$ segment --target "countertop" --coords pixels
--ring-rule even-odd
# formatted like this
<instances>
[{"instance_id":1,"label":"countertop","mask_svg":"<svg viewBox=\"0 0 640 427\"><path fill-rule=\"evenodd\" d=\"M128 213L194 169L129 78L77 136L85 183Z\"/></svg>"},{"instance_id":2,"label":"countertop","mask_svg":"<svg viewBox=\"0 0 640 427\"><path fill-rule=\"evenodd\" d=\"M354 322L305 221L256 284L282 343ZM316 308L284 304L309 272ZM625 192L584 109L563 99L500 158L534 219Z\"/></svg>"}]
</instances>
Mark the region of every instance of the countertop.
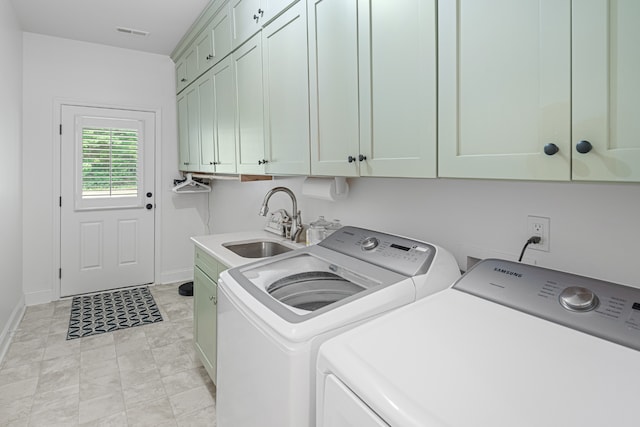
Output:
<instances>
[{"instance_id":1,"label":"countertop","mask_svg":"<svg viewBox=\"0 0 640 427\"><path fill-rule=\"evenodd\" d=\"M246 258L238 255L223 246L223 244L234 243L248 243L256 241L267 241L276 242L295 249L304 247L304 244L296 243L275 234L262 230L255 231L244 231L227 233L196 236L191 238L194 244L230 268L249 263L262 259L263 258Z\"/></svg>"}]
</instances>

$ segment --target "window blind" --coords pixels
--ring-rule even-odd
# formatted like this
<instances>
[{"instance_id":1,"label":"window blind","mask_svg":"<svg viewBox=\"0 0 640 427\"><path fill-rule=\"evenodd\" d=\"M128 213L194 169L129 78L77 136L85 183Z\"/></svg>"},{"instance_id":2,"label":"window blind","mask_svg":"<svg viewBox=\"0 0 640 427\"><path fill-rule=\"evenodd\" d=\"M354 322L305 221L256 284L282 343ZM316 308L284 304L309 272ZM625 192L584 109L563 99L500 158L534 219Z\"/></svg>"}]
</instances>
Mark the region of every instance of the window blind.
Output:
<instances>
[{"instance_id":1,"label":"window blind","mask_svg":"<svg viewBox=\"0 0 640 427\"><path fill-rule=\"evenodd\" d=\"M129 129L83 127L82 132L82 198L122 197L137 196L138 192L138 131Z\"/></svg>"}]
</instances>

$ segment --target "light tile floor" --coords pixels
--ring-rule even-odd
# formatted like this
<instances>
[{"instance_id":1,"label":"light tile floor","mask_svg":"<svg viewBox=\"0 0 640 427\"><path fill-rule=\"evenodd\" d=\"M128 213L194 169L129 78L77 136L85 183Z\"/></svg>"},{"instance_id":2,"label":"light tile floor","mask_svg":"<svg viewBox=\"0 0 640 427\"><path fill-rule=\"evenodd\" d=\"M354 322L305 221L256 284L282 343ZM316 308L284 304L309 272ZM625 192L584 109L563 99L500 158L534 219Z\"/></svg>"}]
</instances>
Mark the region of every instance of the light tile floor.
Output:
<instances>
[{"instance_id":1,"label":"light tile floor","mask_svg":"<svg viewBox=\"0 0 640 427\"><path fill-rule=\"evenodd\" d=\"M70 314L71 299L28 307L0 368L0 426L194 426L215 426L215 387L202 366L193 348L192 334L193 322L193 298L178 295L177 284L150 286L164 320L157 323L67 341L66 336Z\"/></svg>"}]
</instances>

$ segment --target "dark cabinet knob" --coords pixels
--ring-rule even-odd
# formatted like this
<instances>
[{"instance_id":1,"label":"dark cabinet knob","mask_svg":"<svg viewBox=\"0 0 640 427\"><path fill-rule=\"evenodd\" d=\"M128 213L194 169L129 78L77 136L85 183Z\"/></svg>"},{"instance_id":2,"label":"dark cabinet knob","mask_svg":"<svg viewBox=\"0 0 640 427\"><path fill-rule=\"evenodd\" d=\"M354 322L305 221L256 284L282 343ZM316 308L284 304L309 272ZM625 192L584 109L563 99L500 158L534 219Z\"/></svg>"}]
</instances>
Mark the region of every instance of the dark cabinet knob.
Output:
<instances>
[{"instance_id":1,"label":"dark cabinet knob","mask_svg":"<svg viewBox=\"0 0 640 427\"><path fill-rule=\"evenodd\" d=\"M352 156L348 156L348 162L351 163L355 162L356 160L356 158Z\"/></svg>"},{"instance_id":2,"label":"dark cabinet knob","mask_svg":"<svg viewBox=\"0 0 640 427\"><path fill-rule=\"evenodd\" d=\"M213 57L214 56L210 54L206 56L206 60L211 60Z\"/></svg>"},{"instance_id":3,"label":"dark cabinet knob","mask_svg":"<svg viewBox=\"0 0 640 427\"><path fill-rule=\"evenodd\" d=\"M254 13L253 18L256 22L257 23L259 19L259 16L255 14Z\"/></svg>"},{"instance_id":4,"label":"dark cabinet knob","mask_svg":"<svg viewBox=\"0 0 640 427\"><path fill-rule=\"evenodd\" d=\"M147 205L145 206L147 210L151 210L153 207L153 206L150 202L149 204L145 204Z\"/></svg>"},{"instance_id":5,"label":"dark cabinet knob","mask_svg":"<svg viewBox=\"0 0 640 427\"><path fill-rule=\"evenodd\" d=\"M267 164L268 162L268 160L264 159L260 160L258 162L259 165Z\"/></svg>"},{"instance_id":6,"label":"dark cabinet knob","mask_svg":"<svg viewBox=\"0 0 640 427\"><path fill-rule=\"evenodd\" d=\"M549 143L544 146L544 152L545 154L550 156L555 154L560 151L557 145L553 143Z\"/></svg>"},{"instance_id":7,"label":"dark cabinet knob","mask_svg":"<svg viewBox=\"0 0 640 427\"><path fill-rule=\"evenodd\" d=\"M361 162L367 159L367 157L361 154L359 154L358 159Z\"/></svg>"},{"instance_id":8,"label":"dark cabinet knob","mask_svg":"<svg viewBox=\"0 0 640 427\"><path fill-rule=\"evenodd\" d=\"M184 82L188 81L187 80L186 78L183 78L179 81Z\"/></svg>"},{"instance_id":9,"label":"dark cabinet knob","mask_svg":"<svg viewBox=\"0 0 640 427\"><path fill-rule=\"evenodd\" d=\"M146 195L147 199L148 198L152 197L152 193L151 192L147 192Z\"/></svg>"},{"instance_id":10,"label":"dark cabinet knob","mask_svg":"<svg viewBox=\"0 0 640 427\"><path fill-rule=\"evenodd\" d=\"M583 140L576 144L576 149L579 153L583 154L587 153L591 151L593 147L591 143L589 141Z\"/></svg>"},{"instance_id":11,"label":"dark cabinet knob","mask_svg":"<svg viewBox=\"0 0 640 427\"><path fill-rule=\"evenodd\" d=\"M261 18L264 14L264 11L262 9L258 9L258 12L260 15Z\"/></svg>"}]
</instances>

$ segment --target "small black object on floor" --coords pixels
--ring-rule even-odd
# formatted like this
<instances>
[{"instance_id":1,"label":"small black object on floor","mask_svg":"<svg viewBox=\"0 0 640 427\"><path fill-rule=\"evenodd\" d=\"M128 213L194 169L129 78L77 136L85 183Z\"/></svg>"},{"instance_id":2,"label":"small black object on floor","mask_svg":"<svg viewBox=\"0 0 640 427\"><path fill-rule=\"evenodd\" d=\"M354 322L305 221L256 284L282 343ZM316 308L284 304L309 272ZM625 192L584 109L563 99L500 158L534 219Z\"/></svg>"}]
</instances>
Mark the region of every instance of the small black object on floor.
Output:
<instances>
[{"instance_id":1,"label":"small black object on floor","mask_svg":"<svg viewBox=\"0 0 640 427\"><path fill-rule=\"evenodd\" d=\"M183 284L179 286L178 290L180 295L185 296L193 296L193 282L191 281Z\"/></svg>"}]
</instances>

